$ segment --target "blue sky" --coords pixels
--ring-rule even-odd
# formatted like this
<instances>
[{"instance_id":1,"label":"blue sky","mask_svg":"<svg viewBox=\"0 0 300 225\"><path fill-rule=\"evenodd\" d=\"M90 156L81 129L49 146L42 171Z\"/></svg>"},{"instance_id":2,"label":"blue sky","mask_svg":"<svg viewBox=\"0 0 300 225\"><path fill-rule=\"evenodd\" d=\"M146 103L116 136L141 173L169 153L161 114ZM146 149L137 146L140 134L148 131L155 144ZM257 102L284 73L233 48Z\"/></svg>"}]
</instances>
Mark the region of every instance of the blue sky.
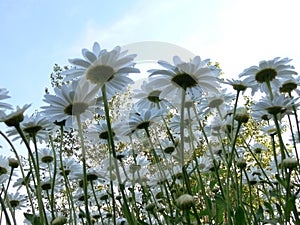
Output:
<instances>
[{"instance_id":1,"label":"blue sky","mask_svg":"<svg viewBox=\"0 0 300 225\"><path fill-rule=\"evenodd\" d=\"M8 101L15 105L22 105L26 103L33 103L32 110L36 109L41 105L45 87L50 87L50 80L49 76L55 63L62 65L68 65L67 58L81 57L81 48L91 49L94 41L98 41L103 48L110 49L117 45L125 45L136 42L147 41L159 41L175 44L205 58L210 58L214 61L218 61L227 77L236 77L243 69L256 64L263 59L271 59L277 56L293 58L292 63L296 68L300 68L300 36L299 27L300 15L298 11L300 4L297 0L214 0L210 1L194 0L140 0L112 1L94 0L87 1L51 0L0 0L0 44L1 80L0 87L8 89L12 98Z\"/></svg>"}]
</instances>

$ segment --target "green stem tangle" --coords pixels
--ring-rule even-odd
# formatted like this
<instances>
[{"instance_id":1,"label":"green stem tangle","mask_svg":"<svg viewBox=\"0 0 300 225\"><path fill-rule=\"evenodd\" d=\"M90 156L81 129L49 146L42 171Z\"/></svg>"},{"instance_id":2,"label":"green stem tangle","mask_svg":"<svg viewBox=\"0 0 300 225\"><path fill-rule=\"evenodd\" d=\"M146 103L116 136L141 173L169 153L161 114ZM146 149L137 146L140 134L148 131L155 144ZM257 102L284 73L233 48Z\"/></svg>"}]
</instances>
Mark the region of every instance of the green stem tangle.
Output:
<instances>
[{"instance_id":1,"label":"green stem tangle","mask_svg":"<svg viewBox=\"0 0 300 225\"><path fill-rule=\"evenodd\" d=\"M106 120L108 132L108 140L110 147L110 155L112 155L112 159L114 164L116 175L123 201L123 212L129 224L135 225L137 223L133 214L131 214L131 211L127 202L127 198L125 194L125 184L123 184L120 174L119 168L118 164L116 151L113 138L113 131L111 125L109 109L108 100L106 92L106 88L105 84L104 84L101 89L103 98L104 107ZM114 222L115 225L116 223L116 218L113 218ZM113 198L113 204L115 204L114 200ZM113 185L112 181L111 184Z\"/></svg>"}]
</instances>

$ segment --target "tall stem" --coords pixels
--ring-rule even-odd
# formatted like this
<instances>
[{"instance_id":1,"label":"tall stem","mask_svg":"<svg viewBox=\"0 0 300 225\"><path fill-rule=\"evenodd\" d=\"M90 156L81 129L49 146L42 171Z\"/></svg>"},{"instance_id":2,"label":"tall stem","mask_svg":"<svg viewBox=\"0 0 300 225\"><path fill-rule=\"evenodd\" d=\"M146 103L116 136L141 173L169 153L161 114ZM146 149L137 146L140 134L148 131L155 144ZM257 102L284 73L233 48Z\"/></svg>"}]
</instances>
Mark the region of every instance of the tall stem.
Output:
<instances>
[{"instance_id":1,"label":"tall stem","mask_svg":"<svg viewBox=\"0 0 300 225\"><path fill-rule=\"evenodd\" d=\"M128 223L133 225L136 224L136 220L134 219L134 215L132 215L128 205L127 200L124 189L125 189L125 185L122 182L122 180L120 174L117 160L117 156L114 143L113 136L113 131L111 125L109 110L108 101L106 91L106 87L107 86L103 85L101 90L102 92L104 107L106 120L108 131L108 140L111 147L110 149L110 153L111 153L113 157L113 161L115 165L117 179L123 200L123 205L124 213L128 221ZM114 219L114 223L116 223L115 218ZM115 201L114 198L113 201Z\"/></svg>"},{"instance_id":2,"label":"tall stem","mask_svg":"<svg viewBox=\"0 0 300 225\"><path fill-rule=\"evenodd\" d=\"M39 169L36 164L35 159L29 144L27 139L19 125L15 126L16 129L17 130L26 146L27 149L33 165L36 179L37 186L36 189L36 193L38 201L38 207L39 211L40 221L42 224L46 224L44 212L44 207L42 199L41 188L40 180Z\"/></svg>"},{"instance_id":3,"label":"tall stem","mask_svg":"<svg viewBox=\"0 0 300 225\"><path fill-rule=\"evenodd\" d=\"M82 130L80 114L79 113L76 117L78 128L80 140L80 142L82 153L83 172L83 188L84 194L85 210L87 222L90 225L92 225L92 223L89 210L88 199L88 190L87 186L88 186L87 180L87 176L86 159L86 151L84 143L83 131Z\"/></svg>"}]
</instances>

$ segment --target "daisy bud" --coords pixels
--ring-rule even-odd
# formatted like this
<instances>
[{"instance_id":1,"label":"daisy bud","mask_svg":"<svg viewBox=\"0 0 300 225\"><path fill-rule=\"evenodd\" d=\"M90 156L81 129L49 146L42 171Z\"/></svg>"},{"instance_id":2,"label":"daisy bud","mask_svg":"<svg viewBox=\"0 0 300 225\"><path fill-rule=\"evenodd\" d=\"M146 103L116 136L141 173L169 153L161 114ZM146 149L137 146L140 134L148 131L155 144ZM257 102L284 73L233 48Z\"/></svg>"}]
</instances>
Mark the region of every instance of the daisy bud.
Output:
<instances>
[{"instance_id":1,"label":"daisy bud","mask_svg":"<svg viewBox=\"0 0 300 225\"><path fill-rule=\"evenodd\" d=\"M17 168L19 166L19 162L15 159L10 158L9 161L9 166L13 168Z\"/></svg>"},{"instance_id":2,"label":"daisy bud","mask_svg":"<svg viewBox=\"0 0 300 225\"><path fill-rule=\"evenodd\" d=\"M247 123L249 119L249 117L250 117L248 112L247 112L246 108L238 108L235 115L234 119L240 123Z\"/></svg>"},{"instance_id":3,"label":"daisy bud","mask_svg":"<svg viewBox=\"0 0 300 225\"><path fill-rule=\"evenodd\" d=\"M184 194L180 196L177 200L177 204L180 209L185 210L189 210L194 204L194 197L188 194Z\"/></svg>"},{"instance_id":4,"label":"daisy bud","mask_svg":"<svg viewBox=\"0 0 300 225\"><path fill-rule=\"evenodd\" d=\"M51 222L51 225L62 225L67 223L67 218L64 216L60 216L56 218Z\"/></svg>"},{"instance_id":5,"label":"daisy bud","mask_svg":"<svg viewBox=\"0 0 300 225\"><path fill-rule=\"evenodd\" d=\"M113 214L108 212L106 215L107 218L112 218Z\"/></svg>"},{"instance_id":6,"label":"daisy bud","mask_svg":"<svg viewBox=\"0 0 300 225\"><path fill-rule=\"evenodd\" d=\"M297 159L291 158L285 158L282 162L282 164L283 168L287 168L291 170L295 169L298 165L298 163Z\"/></svg>"},{"instance_id":7,"label":"daisy bud","mask_svg":"<svg viewBox=\"0 0 300 225\"><path fill-rule=\"evenodd\" d=\"M46 182L42 184L41 185L42 190L50 190L52 187L50 182Z\"/></svg>"},{"instance_id":8,"label":"daisy bud","mask_svg":"<svg viewBox=\"0 0 300 225\"><path fill-rule=\"evenodd\" d=\"M145 210L151 212L155 209L156 205L155 203L151 203L147 205L145 209L147 209Z\"/></svg>"},{"instance_id":9,"label":"daisy bud","mask_svg":"<svg viewBox=\"0 0 300 225\"><path fill-rule=\"evenodd\" d=\"M246 166L247 164L245 159L243 158L238 158L236 163L238 168L242 169L246 168Z\"/></svg>"}]
</instances>

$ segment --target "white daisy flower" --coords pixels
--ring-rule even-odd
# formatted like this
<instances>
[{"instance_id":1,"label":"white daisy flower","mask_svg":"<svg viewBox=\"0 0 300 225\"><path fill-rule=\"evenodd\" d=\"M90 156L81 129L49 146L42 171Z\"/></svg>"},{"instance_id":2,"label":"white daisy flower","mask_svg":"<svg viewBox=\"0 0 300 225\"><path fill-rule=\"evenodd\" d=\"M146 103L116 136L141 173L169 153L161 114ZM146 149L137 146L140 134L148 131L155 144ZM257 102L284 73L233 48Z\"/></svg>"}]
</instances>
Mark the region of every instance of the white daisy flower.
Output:
<instances>
[{"instance_id":1,"label":"white daisy flower","mask_svg":"<svg viewBox=\"0 0 300 225\"><path fill-rule=\"evenodd\" d=\"M47 94L43 97L45 97L44 101L51 105L41 107L46 116L49 116L53 122L55 121L59 122L66 121L65 125L68 127L72 127L73 123L77 119L74 117L80 115L82 121L84 121L88 118L92 118L96 100L96 95L98 91L95 85L91 85L87 82L83 80L78 81L74 81L70 84L64 85L60 88L55 88L54 90L56 95ZM73 124L77 126L77 123Z\"/></svg>"},{"instance_id":2,"label":"white daisy flower","mask_svg":"<svg viewBox=\"0 0 300 225\"><path fill-rule=\"evenodd\" d=\"M247 88L252 86L251 83L248 82L244 80L228 79L224 80L226 81L220 80L221 83L227 84L232 86L234 90L239 91L240 91L244 92Z\"/></svg>"},{"instance_id":3,"label":"white daisy flower","mask_svg":"<svg viewBox=\"0 0 300 225\"><path fill-rule=\"evenodd\" d=\"M25 104L24 106L20 108L21 107L17 106L16 110L8 114L6 114L0 115L0 122L4 122L7 126L19 126L20 124L24 119L24 115L25 110L26 110L32 105Z\"/></svg>"},{"instance_id":4,"label":"white daisy flower","mask_svg":"<svg viewBox=\"0 0 300 225\"><path fill-rule=\"evenodd\" d=\"M29 117L25 115L23 120L20 125L20 126L28 140L35 136L36 140L40 142L41 143L48 140L49 136L50 133L54 126L54 124L46 117L40 113L38 113ZM21 138L18 133L18 131L14 128L8 131L7 130L8 136L13 136L17 135L13 140L13 141L18 139Z\"/></svg>"},{"instance_id":5,"label":"white daisy flower","mask_svg":"<svg viewBox=\"0 0 300 225\"><path fill-rule=\"evenodd\" d=\"M66 75L66 80L77 78L83 76L92 83L97 85L101 88L105 83L108 97L113 96L117 93L122 92L126 88L128 84L133 83L133 82L128 76L129 73L137 73L140 71L132 66L136 65L133 61L137 54L126 55L128 51L121 51L121 48L119 46L115 47L112 51L102 50L101 51L100 46L96 41L93 46L92 52L86 49L83 49L82 52L84 59L71 59L68 61L76 67L62 73L62 75Z\"/></svg>"},{"instance_id":6,"label":"white daisy flower","mask_svg":"<svg viewBox=\"0 0 300 225\"><path fill-rule=\"evenodd\" d=\"M14 209L21 209L27 207L27 196L25 195L20 194L19 192L15 192L14 194L10 193L7 194L8 202L9 202L11 207Z\"/></svg>"},{"instance_id":7,"label":"white daisy flower","mask_svg":"<svg viewBox=\"0 0 300 225\"><path fill-rule=\"evenodd\" d=\"M123 127L120 127L120 133L122 133L124 135L130 135L136 131L138 130L145 129L149 128L149 126L156 122L162 115L162 111L154 108L147 110L141 110L138 112L132 113L129 117L128 121L124 122Z\"/></svg>"},{"instance_id":8,"label":"white daisy flower","mask_svg":"<svg viewBox=\"0 0 300 225\"><path fill-rule=\"evenodd\" d=\"M162 88L161 98L163 98L167 96L172 98L181 96L182 90L183 89L190 93L197 92L218 92L218 88L217 77L220 71L216 67L208 66L209 60L207 59L202 61L199 56L194 57L191 62L183 62L178 56L174 56L173 61L175 66L163 61L157 62L168 70L164 70L158 69L148 71L151 72L150 76L154 77L155 75L156 79L152 83L158 88Z\"/></svg>"},{"instance_id":9,"label":"white daisy flower","mask_svg":"<svg viewBox=\"0 0 300 225\"><path fill-rule=\"evenodd\" d=\"M283 95L275 95L273 99L274 100L271 100L267 97L263 98L257 103L253 106L253 111L265 111L271 115L284 114L288 114L292 112L293 108L293 106L297 106L298 104L292 99Z\"/></svg>"},{"instance_id":10,"label":"white daisy flower","mask_svg":"<svg viewBox=\"0 0 300 225\"><path fill-rule=\"evenodd\" d=\"M278 90L281 84L280 80L285 79L289 79L293 77L291 76L298 73L294 71L294 67L290 65L286 65L292 60L287 58L280 59L280 57L277 57L272 60L264 61L266 60L260 61L259 66L252 66L244 70L238 77L246 77L244 81L251 84L252 94L259 88L263 92L268 93L267 83L270 83L273 90Z\"/></svg>"},{"instance_id":11,"label":"white daisy flower","mask_svg":"<svg viewBox=\"0 0 300 225\"><path fill-rule=\"evenodd\" d=\"M161 88L158 88L154 85L153 85L151 81L148 82L144 81L142 85L140 90L134 90L135 93L133 97L139 99L135 104L138 109L162 108L166 108L171 106L171 105L167 100L160 97L162 90Z\"/></svg>"},{"instance_id":12,"label":"white daisy flower","mask_svg":"<svg viewBox=\"0 0 300 225\"><path fill-rule=\"evenodd\" d=\"M298 95L299 97L300 95L300 90L297 89L297 88L300 84L300 77L294 78L294 77L284 81L281 85L279 89L280 92L283 93L292 93L290 92L295 91Z\"/></svg>"},{"instance_id":13,"label":"white daisy flower","mask_svg":"<svg viewBox=\"0 0 300 225\"><path fill-rule=\"evenodd\" d=\"M58 160L57 163L58 174L62 179L63 174L65 173L66 176L71 180L75 178L77 173L81 173L82 171L82 165L77 162L76 160L67 158L63 158L63 161Z\"/></svg>"},{"instance_id":14,"label":"white daisy flower","mask_svg":"<svg viewBox=\"0 0 300 225\"><path fill-rule=\"evenodd\" d=\"M93 124L92 127L88 128L88 132L84 135L94 144L96 144L100 141L104 143L108 143L108 140L109 136L107 124L106 122L101 120L98 124ZM112 128L112 134L115 139L113 140L117 140L116 135L117 130L117 126L116 122L111 124Z\"/></svg>"}]
</instances>

